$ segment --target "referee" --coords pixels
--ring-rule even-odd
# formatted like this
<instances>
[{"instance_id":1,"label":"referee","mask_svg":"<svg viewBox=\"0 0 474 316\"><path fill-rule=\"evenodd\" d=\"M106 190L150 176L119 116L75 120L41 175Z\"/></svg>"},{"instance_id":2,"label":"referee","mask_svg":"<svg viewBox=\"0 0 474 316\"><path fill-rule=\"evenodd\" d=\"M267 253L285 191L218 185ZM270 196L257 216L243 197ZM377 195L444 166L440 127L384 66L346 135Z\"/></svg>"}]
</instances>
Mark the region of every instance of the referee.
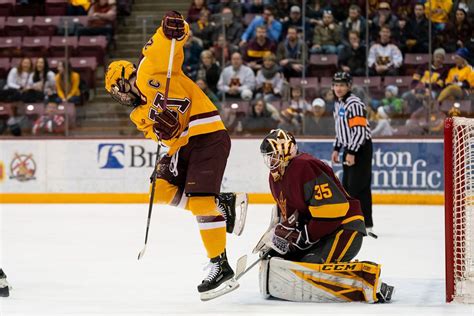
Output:
<instances>
[{"instance_id":1,"label":"referee","mask_svg":"<svg viewBox=\"0 0 474 316\"><path fill-rule=\"evenodd\" d=\"M351 197L359 199L364 216L365 224L368 232L372 232L373 223L372 214L371 180L372 172L372 154L373 150L372 146L370 126L366 117L367 113L365 106L361 99L351 92L352 77L349 73L343 72L336 72L333 77L332 86L336 99L334 107L334 113L336 137L333 151L331 159L333 163L340 163L339 158L339 151L343 149L343 177L342 182L344 187Z\"/></svg>"}]
</instances>

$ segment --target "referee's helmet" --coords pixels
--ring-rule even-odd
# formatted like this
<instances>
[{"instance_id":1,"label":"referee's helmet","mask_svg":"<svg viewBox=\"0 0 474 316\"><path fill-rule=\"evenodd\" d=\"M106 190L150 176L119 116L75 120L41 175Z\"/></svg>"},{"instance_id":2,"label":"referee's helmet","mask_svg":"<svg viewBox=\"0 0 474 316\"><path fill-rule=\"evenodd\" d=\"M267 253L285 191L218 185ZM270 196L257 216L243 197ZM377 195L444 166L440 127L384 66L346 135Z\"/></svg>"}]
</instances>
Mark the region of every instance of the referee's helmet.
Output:
<instances>
[{"instance_id":1,"label":"referee's helmet","mask_svg":"<svg viewBox=\"0 0 474 316\"><path fill-rule=\"evenodd\" d=\"M352 77L349 73L345 72L336 72L333 77L332 83L345 83L349 85L353 84L352 83Z\"/></svg>"}]
</instances>

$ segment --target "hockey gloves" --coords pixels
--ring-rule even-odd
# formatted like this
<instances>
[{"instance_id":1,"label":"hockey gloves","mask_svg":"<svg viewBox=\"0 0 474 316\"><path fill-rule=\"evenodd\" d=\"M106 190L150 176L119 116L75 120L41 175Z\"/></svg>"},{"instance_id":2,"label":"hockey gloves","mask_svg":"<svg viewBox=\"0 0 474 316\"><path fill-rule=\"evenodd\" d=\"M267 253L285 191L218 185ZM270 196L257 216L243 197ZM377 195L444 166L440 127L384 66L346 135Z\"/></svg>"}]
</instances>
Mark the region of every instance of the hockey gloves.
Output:
<instances>
[{"instance_id":1,"label":"hockey gloves","mask_svg":"<svg viewBox=\"0 0 474 316\"><path fill-rule=\"evenodd\" d=\"M163 19L162 24L163 31L166 37L171 40L175 39L179 41L183 39L185 35L185 23L184 19L182 15L176 11L168 11L165 15Z\"/></svg>"},{"instance_id":2,"label":"hockey gloves","mask_svg":"<svg viewBox=\"0 0 474 316\"><path fill-rule=\"evenodd\" d=\"M169 140L177 136L178 131L179 133L180 125L177 113L166 109L160 113L156 115L154 119L156 123L153 126L153 130L155 134L159 137L164 140Z\"/></svg>"},{"instance_id":3,"label":"hockey gloves","mask_svg":"<svg viewBox=\"0 0 474 316\"><path fill-rule=\"evenodd\" d=\"M305 225L299 228L298 227L298 212L295 212L284 222L276 225L273 231L273 235L270 242L268 246L270 247L283 256L289 252L292 252L300 250L305 250L311 247L314 243L310 242L308 235L307 226Z\"/></svg>"}]
</instances>

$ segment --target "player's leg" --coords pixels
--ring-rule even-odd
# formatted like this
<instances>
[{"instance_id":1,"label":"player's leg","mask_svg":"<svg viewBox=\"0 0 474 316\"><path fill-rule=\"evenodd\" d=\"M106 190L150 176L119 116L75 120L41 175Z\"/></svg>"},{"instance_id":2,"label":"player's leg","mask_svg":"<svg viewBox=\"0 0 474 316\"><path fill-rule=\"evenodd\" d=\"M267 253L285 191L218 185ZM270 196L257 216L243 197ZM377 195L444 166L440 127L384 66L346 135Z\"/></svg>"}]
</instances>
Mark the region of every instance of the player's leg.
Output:
<instances>
[{"instance_id":1,"label":"player's leg","mask_svg":"<svg viewBox=\"0 0 474 316\"><path fill-rule=\"evenodd\" d=\"M3 270L3 269L0 268L0 297L8 297L9 295L9 285L7 281L7 277Z\"/></svg>"}]
</instances>

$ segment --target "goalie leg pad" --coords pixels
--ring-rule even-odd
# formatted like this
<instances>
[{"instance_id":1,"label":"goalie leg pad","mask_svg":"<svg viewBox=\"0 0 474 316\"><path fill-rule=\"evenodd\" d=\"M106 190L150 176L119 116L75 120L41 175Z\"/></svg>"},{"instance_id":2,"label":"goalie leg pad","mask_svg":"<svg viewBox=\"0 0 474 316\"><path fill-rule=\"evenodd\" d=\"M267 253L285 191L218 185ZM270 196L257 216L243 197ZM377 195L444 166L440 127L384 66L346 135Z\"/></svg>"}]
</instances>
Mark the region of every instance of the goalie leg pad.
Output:
<instances>
[{"instance_id":1,"label":"goalie leg pad","mask_svg":"<svg viewBox=\"0 0 474 316\"><path fill-rule=\"evenodd\" d=\"M380 265L369 262L358 262L322 264L315 264L289 261L274 257L269 260L267 275L267 291L268 295L278 298L291 301L312 302L342 302L361 301L373 303L378 301L377 292L380 288L379 284L380 269ZM261 273L260 277L261 283L265 278L265 270L261 269Z\"/></svg>"},{"instance_id":2,"label":"goalie leg pad","mask_svg":"<svg viewBox=\"0 0 474 316\"><path fill-rule=\"evenodd\" d=\"M259 279L259 287L261 296L266 299L270 298L271 296L268 289L268 285L269 269L270 259L265 259L260 262Z\"/></svg>"}]
</instances>

